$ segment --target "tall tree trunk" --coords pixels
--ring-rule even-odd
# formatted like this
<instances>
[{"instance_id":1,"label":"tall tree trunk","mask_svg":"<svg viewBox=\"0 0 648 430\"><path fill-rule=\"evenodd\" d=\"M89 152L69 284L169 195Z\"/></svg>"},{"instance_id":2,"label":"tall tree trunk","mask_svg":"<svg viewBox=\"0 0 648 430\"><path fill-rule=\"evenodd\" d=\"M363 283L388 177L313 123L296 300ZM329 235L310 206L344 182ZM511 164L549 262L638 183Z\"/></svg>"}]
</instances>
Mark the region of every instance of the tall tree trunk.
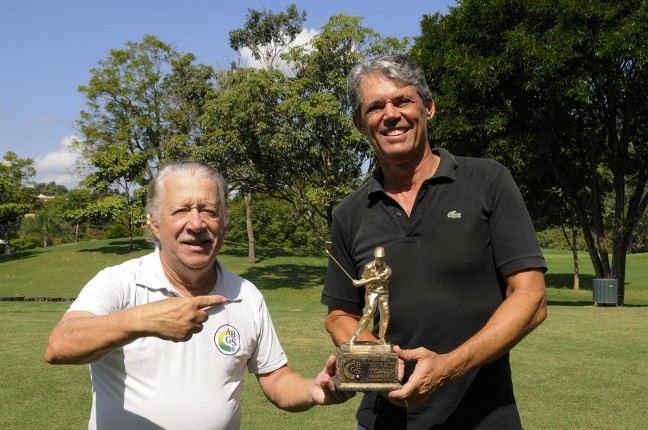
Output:
<instances>
[{"instance_id":1,"label":"tall tree trunk","mask_svg":"<svg viewBox=\"0 0 648 430\"><path fill-rule=\"evenodd\" d=\"M572 251L574 263L574 275L573 290L579 290L580 286L579 267L579 262L577 244L577 239L578 231L576 227L572 227Z\"/></svg>"},{"instance_id":2,"label":"tall tree trunk","mask_svg":"<svg viewBox=\"0 0 648 430\"><path fill-rule=\"evenodd\" d=\"M248 238L248 264L256 264L255 251L255 243L253 227L252 222L252 196L251 192L247 192L244 197L245 204L246 208L246 227Z\"/></svg>"},{"instance_id":3,"label":"tall tree trunk","mask_svg":"<svg viewBox=\"0 0 648 430\"><path fill-rule=\"evenodd\" d=\"M133 251L134 247L133 240L133 236L134 228L133 217L129 215L128 220L128 224L127 226L129 234L129 251Z\"/></svg>"},{"instance_id":4,"label":"tall tree trunk","mask_svg":"<svg viewBox=\"0 0 648 430\"><path fill-rule=\"evenodd\" d=\"M574 225L570 226L572 235L571 240L567 233L567 229L564 224L561 229L564 237L571 249L573 257L574 265L574 269L573 290L579 290L580 281L579 274L579 262L577 246L578 227Z\"/></svg>"},{"instance_id":5,"label":"tall tree trunk","mask_svg":"<svg viewBox=\"0 0 648 430\"><path fill-rule=\"evenodd\" d=\"M627 252L629 248L632 235L631 232L634 227L634 225L628 229L620 232L614 239L613 244L612 271L612 277L618 280L618 295L617 306L624 306L625 296L625 279Z\"/></svg>"}]
</instances>

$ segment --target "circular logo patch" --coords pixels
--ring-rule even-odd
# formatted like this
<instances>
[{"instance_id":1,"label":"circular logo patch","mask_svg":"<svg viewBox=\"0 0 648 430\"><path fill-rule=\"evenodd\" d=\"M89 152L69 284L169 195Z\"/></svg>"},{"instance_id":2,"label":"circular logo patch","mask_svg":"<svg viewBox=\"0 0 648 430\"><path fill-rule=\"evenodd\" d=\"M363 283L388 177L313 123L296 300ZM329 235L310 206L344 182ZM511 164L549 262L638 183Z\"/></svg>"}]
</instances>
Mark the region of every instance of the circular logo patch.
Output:
<instances>
[{"instance_id":1,"label":"circular logo patch","mask_svg":"<svg viewBox=\"0 0 648 430\"><path fill-rule=\"evenodd\" d=\"M220 352L226 355L234 355L239 351L240 347L240 337L238 331L233 326L229 325L222 325L216 332L214 337L214 341L217 347Z\"/></svg>"}]
</instances>

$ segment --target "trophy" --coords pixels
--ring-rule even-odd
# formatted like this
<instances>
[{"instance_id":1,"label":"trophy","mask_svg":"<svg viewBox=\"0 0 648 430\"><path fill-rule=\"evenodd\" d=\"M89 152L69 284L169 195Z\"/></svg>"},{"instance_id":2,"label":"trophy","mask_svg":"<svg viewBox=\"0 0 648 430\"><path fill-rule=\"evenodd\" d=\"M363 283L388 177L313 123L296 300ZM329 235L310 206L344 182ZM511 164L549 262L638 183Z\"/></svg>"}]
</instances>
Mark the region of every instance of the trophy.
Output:
<instances>
[{"instance_id":1,"label":"trophy","mask_svg":"<svg viewBox=\"0 0 648 430\"><path fill-rule=\"evenodd\" d=\"M350 279L355 287L365 286L365 309L348 343L344 343L337 348L336 355L336 374L333 378L337 391L391 391L402 387L398 380L398 355L392 349L392 345L385 341L385 336L389 323L390 318L388 302L388 292L392 269L384 263L385 251L383 247L379 246L375 248L373 261L365 265L361 279L356 280L348 274L330 252L331 242L325 242L326 253ZM379 334L379 341L356 341L357 336L364 331L375 314L376 310L380 311Z\"/></svg>"}]
</instances>

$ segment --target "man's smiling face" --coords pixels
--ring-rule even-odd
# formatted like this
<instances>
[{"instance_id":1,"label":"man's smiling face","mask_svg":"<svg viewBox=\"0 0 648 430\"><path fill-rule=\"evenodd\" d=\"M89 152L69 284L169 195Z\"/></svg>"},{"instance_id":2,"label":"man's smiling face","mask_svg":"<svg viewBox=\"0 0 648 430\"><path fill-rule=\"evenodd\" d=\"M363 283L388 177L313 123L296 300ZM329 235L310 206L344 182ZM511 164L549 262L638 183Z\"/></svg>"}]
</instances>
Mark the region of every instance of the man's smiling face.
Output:
<instances>
[{"instance_id":1,"label":"man's smiling face","mask_svg":"<svg viewBox=\"0 0 648 430\"><path fill-rule=\"evenodd\" d=\"M434 116L434 104L432 100L427 107L415 87L411 85L403 85L386 77L379 75L368 75L363 78L359 85L360 105L358 112L354 116L354 124L369 140L374 148L381 163L385 162L399 164L412 161L423 154L424 148L428 145L427 132L427 121Z\"/></svg>"},{"instance_id":2,"label":"man's smiling face","mask_svg":"<svg viewBox=\"0 0 648 430\"><path fill-rule=\"evenodd\" d=\"M219 210L217 185L214 180L207 178L198 178L186 174L167 177L162 185L163 192L159 207L159 219L151 222L152 231L160 241L160 252L162 261L177 274L182 274L193 269L202 269L213 264L222 245L225 229L221 222Z\"/></svg>"}]
</instances>

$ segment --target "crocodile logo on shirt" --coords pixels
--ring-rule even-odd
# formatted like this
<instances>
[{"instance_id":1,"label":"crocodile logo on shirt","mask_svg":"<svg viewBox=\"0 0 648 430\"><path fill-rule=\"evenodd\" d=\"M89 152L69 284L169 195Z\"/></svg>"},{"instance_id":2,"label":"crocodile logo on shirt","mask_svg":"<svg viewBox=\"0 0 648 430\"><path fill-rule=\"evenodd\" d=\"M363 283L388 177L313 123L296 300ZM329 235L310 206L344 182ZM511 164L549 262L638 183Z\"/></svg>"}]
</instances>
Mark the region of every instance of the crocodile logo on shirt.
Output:
<instances>
[{"instance_id":1,"label":"crocodile logo on shirt","mask_svg":"<svg viewBox=\"0 0 648 430\"><path fill-rule=\"evenodd\" d=\"M447 217L451 219L457 219L461 218L461 213L460 213L455 210L448 212Z\"/></svg>"},{"instance_id":2,"label":"crocodile logo on shirt","mask_svg":"<svg viewBox=\"0 0 648 430\"><path fill-rule=\"evenodd\" d=\"M214 337L214 341L218 350L222 353L226 355L234 355L239 351L240 347L240 337L239 333L235 327L226 324L220 327L216 332Z\"/></svg>"}]
</instances>

